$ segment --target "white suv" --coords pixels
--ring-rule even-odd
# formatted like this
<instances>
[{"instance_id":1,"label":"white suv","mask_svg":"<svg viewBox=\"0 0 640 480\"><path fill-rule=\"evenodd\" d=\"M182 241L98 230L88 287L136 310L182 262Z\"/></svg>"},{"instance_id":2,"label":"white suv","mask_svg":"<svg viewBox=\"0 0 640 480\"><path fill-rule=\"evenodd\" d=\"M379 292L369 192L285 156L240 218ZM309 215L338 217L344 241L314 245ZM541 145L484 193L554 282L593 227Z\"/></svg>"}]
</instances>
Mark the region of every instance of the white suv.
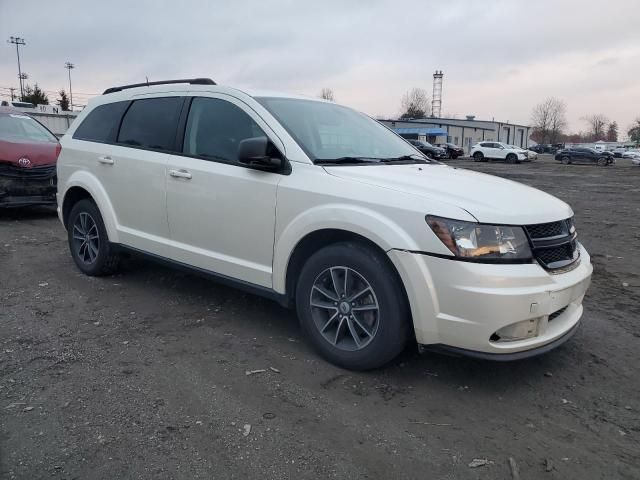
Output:
<instances>
[{"instance_id":1,"label":"white suv","mask_svg":"<svg viewBox=\"0 0 640 480\"><path fill-rule=\"evenodd\" d=\"M503 160L509 163L517 163L528 160L528 154L527 150L500 142L486 141L474 145L471 150L470 155L476 162L491 160Z\"/></svg>"},{"instance_id":2,"label":"white suv","mask_svg":"<svg viewBox=\"0 0 640 480\"><path fill-rule=\"evenodd\" d=\"M589 255L577 240L570 206L546 193L500 178L446 166L425 158L412 145L370 117L331 102L271 93L253 93L217 85L207 78L111 88L92 100L61 140L62 151L58 161L58 212L67 231L71 254L79 269L90 276L114 272L121 252L134 252L214 277L296 308L305 335L325 358L349 369L375 368L394 358L413 337L422 348L437 349L505 361L545 352L567 340L577 329L583 309L582 302L592 271Z\"/></svg>"}]
</instances>

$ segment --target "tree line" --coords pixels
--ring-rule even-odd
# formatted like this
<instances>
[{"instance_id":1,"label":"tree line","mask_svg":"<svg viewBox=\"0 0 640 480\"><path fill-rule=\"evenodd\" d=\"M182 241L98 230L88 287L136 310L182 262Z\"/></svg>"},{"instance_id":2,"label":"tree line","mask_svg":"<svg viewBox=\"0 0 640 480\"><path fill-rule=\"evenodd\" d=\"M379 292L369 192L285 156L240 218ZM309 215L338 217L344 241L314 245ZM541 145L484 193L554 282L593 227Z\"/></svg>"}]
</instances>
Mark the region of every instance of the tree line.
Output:
<instances>
[{"instance_id":1,"label":"tree line","mask_svg":"<svg viewBox=\"0 0 640 480\"><path fill-rule=\"evenodd\" d=\"M615 120L611 121L603 113L593 114L581 117L588 127L586 131L575 133L567 132L566 105L564 101L554 97L548 97L533 108L531 119L532 123L532 130L531 137L536 143L545 144L596 142L600 140L612 142L617 142L620 134L618 124ZM403 94L400 101L401 109L399 119L423 119L429 117L430 98L426 90L419 88L413 88ZM635 143L640 143L640 117L639 116L628 129L627 134L630 140ZM323 99L335 102L335 96L333 90L329 88L323 88L318 96Z\"/></svg>"},{"instance_id":2,"label":"tree line","mask_svg":"<svg viewBox=\"0 0 640 480\"><path fill-rule=\"evenodd\" d=\"M617 142L620 134L618 122L610 120L607 116L601 113L586 115L581 120L585 122L588 130L576 133L567 132L566 107L565 102L554 97L549 97L534 107L532 113L532 131L531 138L538 143L545 144L593 142L600 141ZM640 117L627 129L627 134L632 142L640 143Z\"/></svg>"},{"instance_id":3,"label":"tree line","mask_svg":"<svg viewBox=\"0 0 640 480\"><path fill-rule=\"evenodd\" d=\"M37 82L33 86L29 85L25 85L23 89L23 94L20 98L21 101L31 103L35 105L49 105L50 101L46 92L41 89ZM62 111L70 111L71 109L69 98L64 89L63 89L58 92L58 98L56 99L56 103Z\"/></svg>"}]
</instances>

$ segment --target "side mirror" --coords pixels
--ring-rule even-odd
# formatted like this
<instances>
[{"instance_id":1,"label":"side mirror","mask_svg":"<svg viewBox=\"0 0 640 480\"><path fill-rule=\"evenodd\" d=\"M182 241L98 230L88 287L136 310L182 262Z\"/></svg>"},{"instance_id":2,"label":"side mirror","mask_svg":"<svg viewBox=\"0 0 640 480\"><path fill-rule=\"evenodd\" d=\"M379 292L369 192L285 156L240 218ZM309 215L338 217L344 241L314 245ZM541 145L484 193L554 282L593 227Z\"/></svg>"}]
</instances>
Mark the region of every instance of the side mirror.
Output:
<instances>
[{"instance_id":1,"label":"side mirror","mask_svg":"<svg viewBox=\"0 0 640 480\"><path fill-rule=\"evenodd\" d=\"M263 170L274 171L279 170L283 164L283 158L275 158L268 155L269 145L268 137L263 136L244 139L240 141L238 147L238 162L252 168Z\"/></svg>"}]
</instances>

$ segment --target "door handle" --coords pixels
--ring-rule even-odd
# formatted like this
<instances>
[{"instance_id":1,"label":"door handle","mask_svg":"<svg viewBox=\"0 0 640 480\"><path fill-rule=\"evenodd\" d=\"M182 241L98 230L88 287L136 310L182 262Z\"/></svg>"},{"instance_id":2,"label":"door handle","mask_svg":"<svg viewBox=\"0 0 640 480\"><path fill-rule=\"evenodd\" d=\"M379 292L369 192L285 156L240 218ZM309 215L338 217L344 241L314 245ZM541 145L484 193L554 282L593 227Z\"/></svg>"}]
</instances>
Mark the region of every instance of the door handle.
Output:
<instances>
[{"instance_id":1,"label":"door handle","mask_svg":"<svg viewBox=\"0 0 640 480\"><path fill-rule=\"evenodd\" d=\"M98 157L98 162L108 165L112 165L114 164L114 160L109 156L102 156Z\"/></svg>"},{"instance_id":2,"label":"door handle","mask_svg":"<svg viewBox=\"0 0 640 480\"><path fill-rule=\"evenodd\" d=\"M191 173L189 171L182 169L177 170L173 169L172 168L169 172L170 176L177 178L191 179L192 177Z\"/></svg>"}]
</instances>

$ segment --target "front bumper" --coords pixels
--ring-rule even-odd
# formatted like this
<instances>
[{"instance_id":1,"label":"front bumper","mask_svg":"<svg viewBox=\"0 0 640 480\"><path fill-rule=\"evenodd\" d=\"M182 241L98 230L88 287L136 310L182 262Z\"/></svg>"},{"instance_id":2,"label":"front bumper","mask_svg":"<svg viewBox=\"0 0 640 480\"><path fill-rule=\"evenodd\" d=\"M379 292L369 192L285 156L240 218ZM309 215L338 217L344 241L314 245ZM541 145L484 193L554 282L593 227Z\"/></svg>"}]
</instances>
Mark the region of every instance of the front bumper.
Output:
<instances>
[{"instance_id":1,"label":"front bumper","mask_svg":"<svg viewBox=\"0 0 640 480\"><path fill-rule=\"evenodd\" d=\"M566 340L577 325L583 312L582 301L589 284L593 268L587 251L580 245L580 264L565 273L551 274L537 264L484 264L445 259L399 250L392 250L388 252L402 279L410 302L416 338L419 344L432 347L453 349L459 353L474 354L489 358L505 355L504 359L510 359L509 355L526 356L523 352L544 353L546 345L557 346L562 338ZM537 335L522 340L501 341L491 337L499 330L511 324L537 318Z\"/></svg>"},{"instance_id":2,"label":"front bumper","mask_svg":"<svg viewBox=\"0 0 640 480\"><path fill-rule=\"evenodd\" d=\"M4 167L0 174L0 208L7 207L16 207L32 205L51 205L56 203L57 180L55 170L55 166L47 168L21 169Z\"/></svg>"}]
</instances>

